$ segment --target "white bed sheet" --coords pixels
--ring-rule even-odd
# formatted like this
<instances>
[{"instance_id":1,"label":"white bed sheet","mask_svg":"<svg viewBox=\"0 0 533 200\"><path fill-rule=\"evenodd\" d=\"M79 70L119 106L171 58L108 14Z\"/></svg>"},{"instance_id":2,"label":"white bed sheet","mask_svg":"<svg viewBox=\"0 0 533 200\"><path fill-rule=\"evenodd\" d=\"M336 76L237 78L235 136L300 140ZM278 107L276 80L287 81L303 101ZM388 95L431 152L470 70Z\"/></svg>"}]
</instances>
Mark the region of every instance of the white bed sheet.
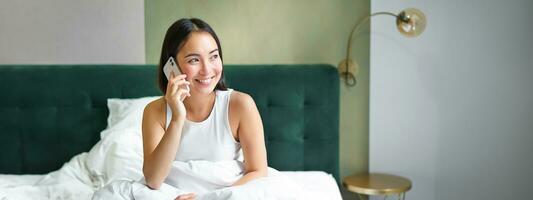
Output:
<instances>
[{"instance_id":1,"label":"white bed sheet","mask_svg":"<svg viewBox=\"0 0 533 200\"><path fill-rule=\"evenodd\" d=\"M301 186L307 191L315 192L323 195L327 197L327 199L336 200L343 200L338 186L333 176L324 172L318 171L311 171L301 172L281 172L285 175L291 179L296 182Z\"/></svg>"},{"instance_id":2,"label":"white bed sheet","mask_svg":"<svg viewBox=\"0 0 533 200\"><path fill-rule=\"evenodd\" d=\"M51 199L64 200L76 199L83 200L90 200L92 195L84 190L80 191L80 186L84 188L83 183L72 183L57 185L60 187L51 187L50 185L42 186L35 186L34 184L44 177L44 175L0 175L0 200L47 200ZM302 172L298 171L293 171L289 172L281 172L309 192L316 193L316 196L325 196L329 199L334 200L341 200L342 198L337 184L334 178L329 174L323 172L315 171Z\"/></svg>"}]
</instances>

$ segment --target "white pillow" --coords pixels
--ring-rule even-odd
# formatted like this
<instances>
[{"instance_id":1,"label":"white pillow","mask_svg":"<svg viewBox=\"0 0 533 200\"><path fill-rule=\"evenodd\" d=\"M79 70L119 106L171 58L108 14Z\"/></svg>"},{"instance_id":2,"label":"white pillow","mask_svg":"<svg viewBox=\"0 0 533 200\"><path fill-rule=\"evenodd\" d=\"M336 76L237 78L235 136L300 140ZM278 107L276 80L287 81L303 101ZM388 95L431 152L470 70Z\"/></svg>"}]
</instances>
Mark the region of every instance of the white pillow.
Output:
<instances>
[{"instance_id":1,"label":"white pillow","mask_svg":"<svg viewBox=\"0 0 533 200\"><path fill-rule=\"evenodd\" d=\"M155 97L146 97L131 99L124 99L112 98L107 100L109 112L107 128L100 133L101 139L89 152L85 161L88 170L94 185L99 188L115 180L138 180L143 176L142 171L143 156L142 149L141 125L143 112L146 105L161 97L157 96Z\"/></svg>"},{"instance_id":2,"label":"white pillow","mask_svg":"<svg viewBox=\"0 0 533 200\"><path fill-rule=\"evenodd\" d=\"M107 100L107 106L109 110L109 113L107 121L107 129L101 132L101 138L104 138L110 130L113 130L129 128L141 128L142 118L143 112L146 105L151 102L161 97L162 96L155 96L151 97L147 97L128 99L111 98Z\"/></svg>"},{"instance_id":3,"label":"white pillow","mask_svg":"<svg viewBox=\"0 0 533 200\"><path fill-rule=\"evenodd\" d=\"M143 157L142 148L142 142L140 130L129 128L121 130L117 129L109 131L109 135L99 141L88 153L85 162L93 186L98 189L115 180L138 180L143 177L142 170Z\"/></svg>"}]
</instances>

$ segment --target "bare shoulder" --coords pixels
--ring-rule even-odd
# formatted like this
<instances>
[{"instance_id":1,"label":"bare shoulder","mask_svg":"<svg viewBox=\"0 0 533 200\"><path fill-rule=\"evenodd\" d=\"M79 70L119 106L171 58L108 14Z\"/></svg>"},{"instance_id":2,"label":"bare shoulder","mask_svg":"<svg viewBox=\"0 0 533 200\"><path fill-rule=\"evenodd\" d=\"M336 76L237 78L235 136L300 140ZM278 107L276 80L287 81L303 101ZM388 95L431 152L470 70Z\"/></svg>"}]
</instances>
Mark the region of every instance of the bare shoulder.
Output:
<instances>
[{"instance_id":1,"label":"bare shoulder","mask_svg":"<svg viewBox=\"0 0 533 200\"><path fill-rule=\"evenodd\" d=\"M231 93L229 105L229 120L231 129L234 136L236 140L240 142L242 138L242 133L251 132L248 131L250 127L261 127L261 120L259 112L253 99L250 95L239 91L235 91ZM251 131L252 132L256 131Z\"/></svg>"},{"instance_id":2,"label":"bare shoulder","mask_svg":"<svg viewBox=\"0 0 533 200\"><path fill-rule=\"evenodd\" d=\"M252 97L248 94L241 92L237 91L233 91L231 95L230 102L230 110L235 111L237 111L237 113L245 112L249 112L255 110L256 106L254 101Z\"/></svg>"},{"instance_id":3,"label":"bare shoulder","mask_svg":"<svg viewBox=\"0 0 533 200\"><path fill-rule=\"evenodd\" d=\"M165 107L166 109L166 102L163 96L147 104L145 108L144 109L143 117L143 121L147 121L163 123L164 121L163 117L165 116L166 112Z\"/></svg>"},{"instance_id":4,"label":"bare shoulder","mask_svg":"<svg viewBox=\"0 0 533 200\"><path fill-rule=\"evenodd\" d=\"M165 103L164 97L162 97L155 100L154 100L147 104L144 110L145 113L153 113L158 111L162 108Z\"/></svg>"}]
</instances>

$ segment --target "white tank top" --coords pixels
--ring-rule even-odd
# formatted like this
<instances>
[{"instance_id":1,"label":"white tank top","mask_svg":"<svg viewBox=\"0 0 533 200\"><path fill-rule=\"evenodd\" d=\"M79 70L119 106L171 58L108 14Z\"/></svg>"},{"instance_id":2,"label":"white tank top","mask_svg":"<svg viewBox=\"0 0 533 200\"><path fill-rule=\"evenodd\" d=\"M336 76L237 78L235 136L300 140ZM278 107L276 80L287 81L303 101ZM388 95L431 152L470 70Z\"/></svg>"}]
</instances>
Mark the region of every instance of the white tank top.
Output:
<instances>
[{"instance_id":1,"label":"white tank top","mask_svg":"<svg viewBox=\"0 0 533 200\"><path fill-rule=\"evenodd\" d=\"M228 114L230 97L233 90L229 89L226 91L215 90L216 97L213 108L207 119L201 122L193 122L186 119L184 125L182 132L180 145L177 151L175 160L184 162L193 160L218 161L238 160L242 162L243 156L241 146L234 138L230 127ZM165 130L167 129L170 123L172 112L167 103L167 108L166 125Z\"/></svg>"}]
</instances>

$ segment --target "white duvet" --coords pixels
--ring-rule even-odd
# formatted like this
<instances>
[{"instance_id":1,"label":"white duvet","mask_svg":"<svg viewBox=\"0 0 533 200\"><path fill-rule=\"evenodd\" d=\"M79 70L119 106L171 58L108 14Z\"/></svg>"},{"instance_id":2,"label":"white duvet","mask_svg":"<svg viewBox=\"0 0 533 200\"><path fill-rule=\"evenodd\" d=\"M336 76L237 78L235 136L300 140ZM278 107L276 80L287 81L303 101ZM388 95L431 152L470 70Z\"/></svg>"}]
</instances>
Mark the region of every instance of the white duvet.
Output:
<instances>
[{"instance_id":1,"label":"white duvet","mask_svg":"<svg viewBox=\"0 0 533 200\"><path fill-rule=\"evenodd\" d=\"M140 130L140 118L144 105L158 97L150 97L133 100L108 100L108 105L110 112L108 119L108 128L101 132L101 140L88 152L82 153L75 156L58 170L44 175L0 175L0 200L74 200L84 200L95 199L173 199L179 194L191 192L197 193L197 199L244 199L341 199L340 192L332 176L323 172L279 172L273 169L269 169L269 176L251 181L244 185L235 187L228 187L242 176L242 164L237 161L217 162L200 161L180 162L173 162L173 177L180 177L176 180L170 180L174 186L164 183L159 190L152 190L143 185L142 164L142 142Z\"/></svg>"}]
</instances>

